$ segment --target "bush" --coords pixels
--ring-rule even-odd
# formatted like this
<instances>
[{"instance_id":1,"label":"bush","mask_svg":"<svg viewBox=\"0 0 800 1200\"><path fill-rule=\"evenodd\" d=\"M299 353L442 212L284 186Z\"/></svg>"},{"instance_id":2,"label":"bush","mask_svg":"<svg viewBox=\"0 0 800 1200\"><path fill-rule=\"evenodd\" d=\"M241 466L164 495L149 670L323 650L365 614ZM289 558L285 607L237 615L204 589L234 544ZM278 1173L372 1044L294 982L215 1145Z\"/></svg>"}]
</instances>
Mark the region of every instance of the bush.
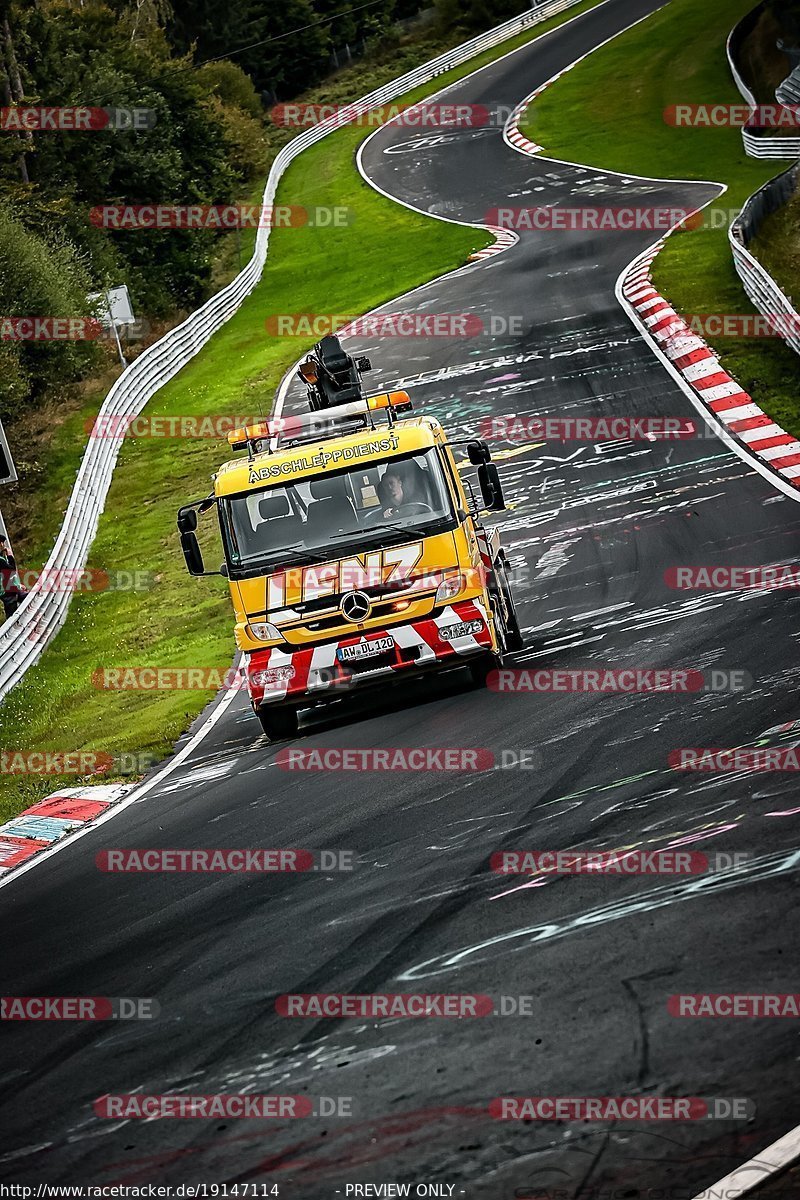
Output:
<instances>
[{"instance_id":1,"label":"bush","mask_svg":"<svg viewBox=\"0 0 800 1200\"><path fill-rule=\"evenodd\" d=\"M223 60L202 65L195 73L209 93L217 97L227 105L231 105L258 120L263 117L263 106L251 79L239 66L230 61Z\"/></svg>"},{"instance_id":2,"label":"bush","mask_svg":"<svg viewBox=\"0 0 800 1200\"><path fill-rule=\"evenodd\" d=\"M0 314L7 316L75 317L91 315L87 294L90 290L90 275L76 248L63 233L58 232L46 238L26 229L5 204L0 204ZM76 341L0 342L4 352L0 380L0 411L7 416L39 397L49 384L76 380L101 356L97 343Z\"/></svg>"}]
</instances>

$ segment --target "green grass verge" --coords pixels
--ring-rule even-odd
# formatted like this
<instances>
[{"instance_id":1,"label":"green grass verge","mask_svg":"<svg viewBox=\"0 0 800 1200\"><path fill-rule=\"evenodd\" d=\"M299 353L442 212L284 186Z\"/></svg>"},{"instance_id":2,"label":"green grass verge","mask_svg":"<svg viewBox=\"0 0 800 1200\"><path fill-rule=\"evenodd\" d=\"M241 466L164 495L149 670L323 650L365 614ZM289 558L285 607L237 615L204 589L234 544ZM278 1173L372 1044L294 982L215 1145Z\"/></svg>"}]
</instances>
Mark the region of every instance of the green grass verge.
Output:
<instances>
[{"instance_id":1,"label":"green grass verge","mask_svg":"<svg viewBox=\"0 0 800 1200\"><path fill-rule=\"evenodd\" d=\"M654 264L653 279L659 289L682 314L754 313L734 269L722 210L738 210L750 194L778 172L780 166L746 158L739 128L677 128L664 122L663 111L673 104L742 103L726 65L725 42L729 30L752 6L752 0L673 0L670 4L594 53L545 92L529 109L522 130L553 156L625 172L658 177L720 181L729 189L713 206L721 222L716 228L710 209L702 226L671 236ZM800 435L800 359L779 339L715 338L712 345L725 366L765 411L791 433Z\"/></svg>"},{"instance_id":2,"label":"green grass verge","mask_svg":"<svg viewBox=\"0 0 800 1200\"><path fill-rule=\"evenodd\" d=\"M123 448L88 565L101 570L152 571L152 588L137 592L109 591L74 597L67 624L41 660L0 708L0 746L6 750L99 751L114 754L137 752L163 757L211 695L189 691L97 691L91 677L99 666L210 666L225 671L233 656L232 616L226 583L218 578L191 580L184 571L174 521L179 504L209 491L211 473L229 455L219 442L128 438ZM289 168L280 185L278 203L349 207L352 222L344 228L273 230L267 267L259 285L237 313L183 371L157 394L146 410L149 416L268 413L281 375L308 346L310 340L268 337L264 318L280 312L362 313L465 262L471 251L492 242L483 232L422 217L374 192L360 177L353 161L357 147L369 131L359 127L340 130L306 152ZM412 103L593 6L598 0L587 1L403 97ZM8 817L75 778L6 775L0 786L0 820ZM346 80L338 77L316 100L345 99ZM51 464L53 489L66 484L65 468ZM383 68L387 80L409 65L395 60ZM381 83L373 66L365 92ZM75 435L84 414L76 412L72 431Z\"/></svg>"}]
</instances>

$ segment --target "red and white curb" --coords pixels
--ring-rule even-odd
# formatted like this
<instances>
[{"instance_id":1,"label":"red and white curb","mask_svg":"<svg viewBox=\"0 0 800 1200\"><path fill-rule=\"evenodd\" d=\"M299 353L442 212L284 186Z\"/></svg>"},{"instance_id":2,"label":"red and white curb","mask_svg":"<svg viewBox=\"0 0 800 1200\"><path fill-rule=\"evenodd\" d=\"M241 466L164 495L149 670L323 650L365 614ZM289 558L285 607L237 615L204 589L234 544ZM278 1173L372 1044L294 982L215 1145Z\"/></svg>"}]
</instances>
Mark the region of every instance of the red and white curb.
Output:
<instances>
[{"instance_id":1,"label":"red and white curb","mask_svg":"<svg viewBox=\"0 0 800 1200\"><path fill-rule=\"evenodd\" d=\"M592 48L543 83L521 101L514 109L504 127L503 132L504 141L513 148L524 154L535 155L543 152L544 148L524 136L519 129L519 124L527 108L545 91L557 81L592 54L643 21L648 19L651 14L648 13Z\"/></svg>"},{"instance_id":2,"label":"red and white curb","mask_svg":"<svg viewBox=\"0 0 800 1200\"><path fill-rule=\"evenodd\" d=\"M577 59L555 75L546 81L521 101L514 109L504 127L503 132L504 141L513 148L524 154L534 155L544 152L544 147L534 142L521 133L519 124L527 108L544 92L558 80L580 63L588 54Z\"/></svg>"},{"instance_id":3,"label":"red and white curb","mask_svg":"<svg viewBox=\"0 0 800 1200\"><path fill-rule=\"evenodd\" d=\"M9 886L29 871L40 866L51 857L113 818L157 788L191 756L241 693L238 679L234 680L216 701L212 701L210 713L180 749L144 781L66 788L42 800L0 827L0 887ZM241 669L243 656L238 654L233 669L238 673Z\"/></svg>"},{"instance_id":4,"label":"red and white curb","mask_svg":"<svg viewBox=\"0 0 800 1200\"><path fill-rule=\"evenodd\" d=\"M49 849L58 841L93 821L126 795L135 784L111 784L66 788L36 803L0 827L0 877L41 852Z\"/></svg>"},{"instance_id":5,"label":"red and white curb","mask_svg":"<svg viewBox=\"0 0 800 1200\"><path fill-rule=\"evenodd\" d=\"M622 294L641 325L707 408L748 453L759 459L763 465L796 488L800 488L800 442L774 422L724 369L706 342L693 331L652 284L650 270L654 259L663 246L663 240L634 261L622 279Z\"/></svg>"},{"instance_id":6,"label":"red and white curb","mask_svg":"<svg viewBox=\"0 0 800 1200\"><path fill-rule=\"evenodd\" d=\"M722 440L784 492L795 495L800 488L800 441L784 430L755 404L751 397L724 369L710 348L685 322L653 286L650 275L651 263L665 244L663 239L633 261L620 277L616 289L632 319L637 324L689 396L716 419L711 426L718 430ZM586 53L541 85L517 105L505 125L503 133L505 143L523 154L540 154L545 150L520 134L519 123L530 104L549 87L586 58ZM587 53L593 53L620 35L616 34ZM623 33L647 17L634 21ZM625 174L624 179L641 178ZM547 161L566 162L548 157Z\"/></svg>"},{"instance_id":7,"label":"red and white curb","mask_svg":"<svg viewBox=\"0 0 800 1200\"><path fill-rule=\"evenodd\" d=\"M492 257L511 247L519 241L519 237L514 231L494 226L482 226L494 235L496 240L492 245L469 255L468 261L476 261Z\"/></svg>"},{"instance_id":8,"label":"red and white curb","mask_svg":"<svg viewBox=\"0 0 800 1200\"><path fill-rule=\"evenodd\" d=\"M534 155L543 151L543 147L532 141L522 134L519 128L519 123L528 106L549 84L545 84L527 97L515 107L504 128L503 135L504 141L515 149L524 154Z\"/></svg>"}]
</instances>

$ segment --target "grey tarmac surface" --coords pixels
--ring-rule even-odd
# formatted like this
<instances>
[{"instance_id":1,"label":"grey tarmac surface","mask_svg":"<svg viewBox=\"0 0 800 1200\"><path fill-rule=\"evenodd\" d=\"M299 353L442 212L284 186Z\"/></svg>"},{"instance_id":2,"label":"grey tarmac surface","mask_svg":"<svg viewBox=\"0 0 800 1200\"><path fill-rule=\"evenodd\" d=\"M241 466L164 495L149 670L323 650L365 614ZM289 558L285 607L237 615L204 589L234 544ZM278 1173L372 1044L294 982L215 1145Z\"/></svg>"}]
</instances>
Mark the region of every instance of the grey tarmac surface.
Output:
<instances>
[{"instance_id":1,"label":"grey tarmac surface","mask_svg":"<svg viewBox=\"0 0 800 1200\"><path fill-rule=\"evenodd\" d=\"M536 754L534 768L475 772L311 773L282 771L240 695L186 762L147 796L0 892L3 994L155 996L162 1014L154 1023L4 1023L1 1180L26 1183L259 1183L304 1200L346 1195L347 1184L434 1183L476 1200L603 1195L641 1200L688 1198L797 1124L795 1027L791 1020L678 1020L666 1010L671 993L793 991L797 961L797 783L791 773L685 775L668 769L668 754L680 746L795 745L798 597L793 592L685 593L668 588L663 573L674 565L767 565L796 557L799 508L713 437L676 442L494 444L510 508L498 518L508 550L521 561L516 589L528 642L512 665L545 669L602 666L745 670L753 685L741 693L627 696L477 692L457 674L309 715L302 727L304 748L467 746ZM616 276L654 234L523 233L517 246L387 305L385 312L472 313L485 318L487 333L467 338L357 340L377 365L369 384L407 386L420 406L466 437L489 415L698 416L629 322L613 296ZM362 165L376 186L426 211L478 223L498 204L699 205L716 193L713 185L649 183L518 155L493 127L424 140L411 130L386 128L367 142ZM690 879L577 877L532 881L491 872L490 854L507 848L659 849L685 839L692 848L749 854L738 870ZM105 848L325 846L356 851L356 871L304 875L109 875L95 869L94 855ZM496 1121L487 1112L492 1098L518 1095L748 1097L757 1107L752 1121L600 1124ZM292 1121L104 1121L93 1116L92 1100L107 1093L278 1093L352 1097L353 1116ZM289 1020L275 1015L274 998L284 992L414 992L532 995L532 1016L462 1020ZM447 96L489 106L512 104L572 60L656 6L638 0L613 0L458 85Z\"/></svg>"}]
</instances>

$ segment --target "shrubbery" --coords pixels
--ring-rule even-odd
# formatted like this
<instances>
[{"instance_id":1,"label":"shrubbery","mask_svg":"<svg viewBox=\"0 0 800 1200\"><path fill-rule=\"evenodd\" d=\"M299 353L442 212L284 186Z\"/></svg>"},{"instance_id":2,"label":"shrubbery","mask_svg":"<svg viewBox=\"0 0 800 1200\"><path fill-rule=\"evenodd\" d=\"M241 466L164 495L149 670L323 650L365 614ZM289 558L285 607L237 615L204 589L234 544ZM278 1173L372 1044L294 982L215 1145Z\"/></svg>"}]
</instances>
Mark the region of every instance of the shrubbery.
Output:
<instances>
[{"instance_id":1,"label":"shrubbery","mask_svg":"<svg viewBox=\"0 0 800 1200\"><path fill-rule=\"evenodd\" d=\"M90 275L85 262L69 239L57 231L45 237L28 229L13 214L9 205L0 204L0 313L6 316L72 317L91 314L87 294L90 289ZM97 358L97 344L90 341L0 341L0 417L12 415L25 402L35 402L52 383L77 380Z\"/></svg>"},{"instance_id":2,"label":"shrubbery","mask_svg":"<svg viewBox=\"0 0 800 1200\"><path fill-rule=\"evenodd\" d=\"M252 192L252 182L264 176L269 155L289 134L269 126L264 106L307 90L332 72L332 53L352 46L380 61L393 43L400 56L401 28L391 22L415 15L427 0L376 0L362 8L347 0L285 0L279 5L256 0L184 0L171 6L168 0L6 0L0 7L0 104L152 109L153 127L142 131L41 131L25 134L0 132L0 316L79 316L89 312L87 295L124 282L128 286L137 317L164 318L195 307L209 294L219 233L191 230L111 230L91 223L91 209L108 204L227 204ZM97 363L101 353L96 343L0 343L0 416L37 403L51 385L76 381ZM515 0L438 0L439 28L488 26L522 6Z\"/></svg>"},{"instance_id":3,"label":"shrubbery","mask_svg":"<svg viewBox=\"0 0 800 1200\"><path fill-rule=\"evenodd\" d=\"M153 2L116 4L105 0L36 0L34 6L20 0L10 6L11 44L3 44L0 81L19 82L18 106L79 106L152 109L156 123L146 131L36 132L30 135L0 134L0 315L81 315L88 312L87 293L125 282L129 287L137 316L158 317L196 306L207 296L217 235L210 232L141 230L111 231L91 224L90 210L105 203L212 204L234 201L249 181L264 172L266 153L262 106L251 82L238 65L223 62L196 69L189 56L178 57L164 30L165 14ZM1 361L9 369L0 375L0 410L5 413L35 402L52 382L78 379L97 359L98 347L90 343L5 343Z\"/></svg>"}]
</instances>

